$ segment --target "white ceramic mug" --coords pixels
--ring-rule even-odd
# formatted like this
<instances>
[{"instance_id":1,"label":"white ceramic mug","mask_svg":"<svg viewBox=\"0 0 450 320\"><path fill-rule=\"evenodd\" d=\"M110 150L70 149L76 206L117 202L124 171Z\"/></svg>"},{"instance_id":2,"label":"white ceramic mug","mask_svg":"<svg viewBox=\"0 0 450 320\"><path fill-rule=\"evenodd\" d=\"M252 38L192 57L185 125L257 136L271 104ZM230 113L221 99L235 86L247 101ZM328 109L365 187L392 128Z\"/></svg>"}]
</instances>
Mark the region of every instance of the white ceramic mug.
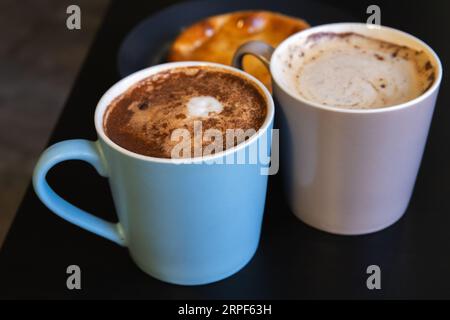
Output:
<instances>
[{"instance_id":1,"label":"white ceramic mug","mask_svg":"<svg viewBox=\"0 0 450 320\"><path fill-rule=\"evenodd\" d=\"M442 67L438 57L430 47L416 37L388 27L356 23L340 23L319 26L302 31L288 38L275 49L261 42L249 42L240 47L234 56L233 65L242 68L242 58L247 54L255 55L269 67L272 76L274 95L279 104L278 119L280 123L281 149L281 161L289 204L294 214L307 224L328 232L350 235L374 232L387 227L397 221L406 210L413 190L424 149L442 76ZM424 94L408 102L386 108L366 110L344 109L307 101L284 85L281 56L286 56L285 51L291 43L301 44L308 36L318 32L354 32L423 51L427 54L436 71L435 82Z\"/></svg>"}]
</instances>

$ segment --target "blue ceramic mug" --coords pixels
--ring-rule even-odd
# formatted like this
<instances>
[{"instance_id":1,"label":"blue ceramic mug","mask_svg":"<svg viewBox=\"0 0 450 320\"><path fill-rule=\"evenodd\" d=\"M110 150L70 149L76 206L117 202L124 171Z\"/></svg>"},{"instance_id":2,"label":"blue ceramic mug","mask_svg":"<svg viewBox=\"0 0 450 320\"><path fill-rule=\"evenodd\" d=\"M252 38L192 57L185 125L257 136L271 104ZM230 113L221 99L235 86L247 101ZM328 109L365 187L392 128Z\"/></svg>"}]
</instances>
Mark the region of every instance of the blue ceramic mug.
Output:
<instances>
[{"instance_id":1,"label":"blue ceramic mug","mask_svg":"<svg viewBox=\"0 0 450 320\"><path fill-rule=\"evenodd\" d=\"M142 270L158 279L175 284L196 285L218 281L235 273L248 263L257 249L264 209L268 175L261 173L267 163L218 164L241 152L247 152L264 140L270 147L274 110L273 100L267 89L254 77L237 69L212 63L194 62L180 62L154 66L135 73L121 80L106 92L96 107L95 116L95 127L99 138L96 142L79 139L63 141L55 144L44 151L34 170L33 183L36 193L44 204L57 215L78 226L128 248L133 259ZM167 159L144 156L124 149L110 140L103 130L103 119L105 111L111 102L135 83L153 74L170 69L184 66L202 66L224 69L252 82L264 96L267 103L267 116L260 130L248 140L226 151L201 158L183 159ZM67 160L83 160L94 166L100 175L108 177L119 222L108 222L82 210L67 202L55 193L46 182L46 174L55 164Z\"/></svg>"}]
</instances>

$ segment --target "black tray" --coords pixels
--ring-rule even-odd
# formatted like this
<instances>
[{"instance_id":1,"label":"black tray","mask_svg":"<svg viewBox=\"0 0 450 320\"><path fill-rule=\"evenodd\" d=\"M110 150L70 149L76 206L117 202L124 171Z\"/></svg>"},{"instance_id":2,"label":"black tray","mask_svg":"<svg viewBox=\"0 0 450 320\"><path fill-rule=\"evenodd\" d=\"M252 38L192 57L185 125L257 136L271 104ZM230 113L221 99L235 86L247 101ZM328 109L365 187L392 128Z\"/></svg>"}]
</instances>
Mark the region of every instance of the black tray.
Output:
<instances>
[{"instance_id":1,"label":"black tray","mask_svg":"<svg viewBox=\"0 0 450 320\"><path fill-rule=\"evenodd\" d=\"M450 29L448 15L450 2L434 1L376 1L382 9L382 23L417 35L431 45L443 60L445 75L422 165L411 202L404 218L388 229L371 235L352 237L336 236L312 229L295 218L286 206L279 175L270 177L266 209L260 245L254 258L245 268L232 277L214 284L196 287L184 287L163 283L141 272L129 258L127 250L76 227L52 214L38 199L30 187L27 192L0 254L0 298L176 298L180 299L219 298L450 298L450 203L448 199L450 192L450 155L448 142L450 138L449 82L446 72L450 50L450 44L443 35ZM48 144L66 139L77 138L96 139L93 115L96 104L103 93L120 78L117 69L117 53L123 40L138 23L163 6L162 2L153 0L136 2L116 1L112 3ZM156 49L172 37L180 27L203 15L244 8L265 8L303 17L315 24L346 20L355 15L357 22L367 19L366 9L370 2L326 1L209 1L191 3L167 9L180 24L171 23L157 14L154 19L162 19L157 26L161 37L154 41ZM107 181L99 177L93 169L84 163L68 162L53 169L48 178L49 182L64 198L101 217L111 220L116 219ZM121 57L131 49L144 58L123 68L124 75L152 62L146 44L126 46L133 41L133 35L145 42L138 31L127 38L121 52ZM66 268L74 263L82 269L82 291L66 289ZM366 286L366 267L373 264L381 266L381 290L369 291ZM144 22L137 30L153 23L151 19Z\"/></svg>"}]
</instances>

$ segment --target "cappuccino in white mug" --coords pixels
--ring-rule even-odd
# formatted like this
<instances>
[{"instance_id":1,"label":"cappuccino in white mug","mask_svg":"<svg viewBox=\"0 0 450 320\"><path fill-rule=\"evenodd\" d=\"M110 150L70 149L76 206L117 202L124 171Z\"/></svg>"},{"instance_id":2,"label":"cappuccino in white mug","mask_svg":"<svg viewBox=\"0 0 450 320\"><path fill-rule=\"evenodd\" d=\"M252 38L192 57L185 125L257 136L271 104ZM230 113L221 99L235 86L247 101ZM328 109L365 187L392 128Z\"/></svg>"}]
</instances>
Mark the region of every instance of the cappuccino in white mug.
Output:
<instances>
[{"instance_id":1,"label":"cappuccino in white mug","mask_svg":"<svg viewBox=\"0 0 450 320\"><path fill-rule=\"evenodd\" d=\"M302 43L292 43L283 53L281 59L283 63L282 71L285 77L287 86L306 100L323 105L349 109L371 109L387 107L400 104L411 100L423 94L433 83L435 79L435 68L425 52L352 32L339 33L329 32L320 32L309 35Z\"/></svg>"}]
</instances>

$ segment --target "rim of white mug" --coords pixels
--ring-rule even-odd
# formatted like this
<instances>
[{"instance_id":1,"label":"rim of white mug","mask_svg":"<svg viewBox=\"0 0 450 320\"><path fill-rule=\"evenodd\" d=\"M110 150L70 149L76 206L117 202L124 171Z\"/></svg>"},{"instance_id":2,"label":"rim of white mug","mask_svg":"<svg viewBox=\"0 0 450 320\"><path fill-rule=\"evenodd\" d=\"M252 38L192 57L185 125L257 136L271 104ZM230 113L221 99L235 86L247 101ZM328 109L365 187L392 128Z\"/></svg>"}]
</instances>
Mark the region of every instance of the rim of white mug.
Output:
<instances>
[{"instance_id":1,"label":"rim of white mug","mask_svg":"<svg viewBox=\"0 0 450 320\"><path fill-rule=\"evenodd\" d=\"M284 40L274 51L270 60L270 71L274 82L288 95L294 99L302 102L310 106L321 109L335 112L357 114L366 114L391 112L410 107L426 99L438 89L441 82L443 73L441 61L433 49L423 41L416 37L406 32L390 27L380 25L363 23L334 23L315 26L296 33ZM300 39L303 39L312 34L319 32L354 32L362 34L368 30L379 30L381 37L377 37L371 34L369 35L378 39L393 42L392 40L386 40L382 32L388 32L391 34L396 35L400 38L409 40L426 52L429 58L433 60L433 64L437 70L436 78L432 86L419 96L403 103L381 108L371 109L355 109L335 107L322 104L305 99L300 95L285 87L281 83L277 77L279 72L274 72L276 66L274 62L276 55L292 43ZM400 45L403 45L400 40Z\"/></svg>"},{"instance_id":2,"label":"rim of white mug","mask_svg":"<svg viewBox=\"0 0 450 320\"><path fill-rule=\"evenodd\" d=\"M170 62L148 67L131 74L117 82L106 91L100 99L96 107L94 117L95 128L98 136L101 139L108 145L114 149L128 156L142 160L147 161L170 164L183 164L200 163L214 160L227 156L245 148L260 138L267 130L274 117L274 104L272 96L266 87L255 77L239 69L229 66L217 63L194 61L185 61L181 62ZM105 112L112 101L138 82L154 74L172 69L192 66L205 67L224 70L237 74L253 83L260 91L264 96L267 110L265 119L263 123L256 133L247 140L231 148L222 151L216 154L204 156L187 158L161 158L143 155L124 148L112 141L104 132L103 119Z\"/></svg>"}]
</instances>

